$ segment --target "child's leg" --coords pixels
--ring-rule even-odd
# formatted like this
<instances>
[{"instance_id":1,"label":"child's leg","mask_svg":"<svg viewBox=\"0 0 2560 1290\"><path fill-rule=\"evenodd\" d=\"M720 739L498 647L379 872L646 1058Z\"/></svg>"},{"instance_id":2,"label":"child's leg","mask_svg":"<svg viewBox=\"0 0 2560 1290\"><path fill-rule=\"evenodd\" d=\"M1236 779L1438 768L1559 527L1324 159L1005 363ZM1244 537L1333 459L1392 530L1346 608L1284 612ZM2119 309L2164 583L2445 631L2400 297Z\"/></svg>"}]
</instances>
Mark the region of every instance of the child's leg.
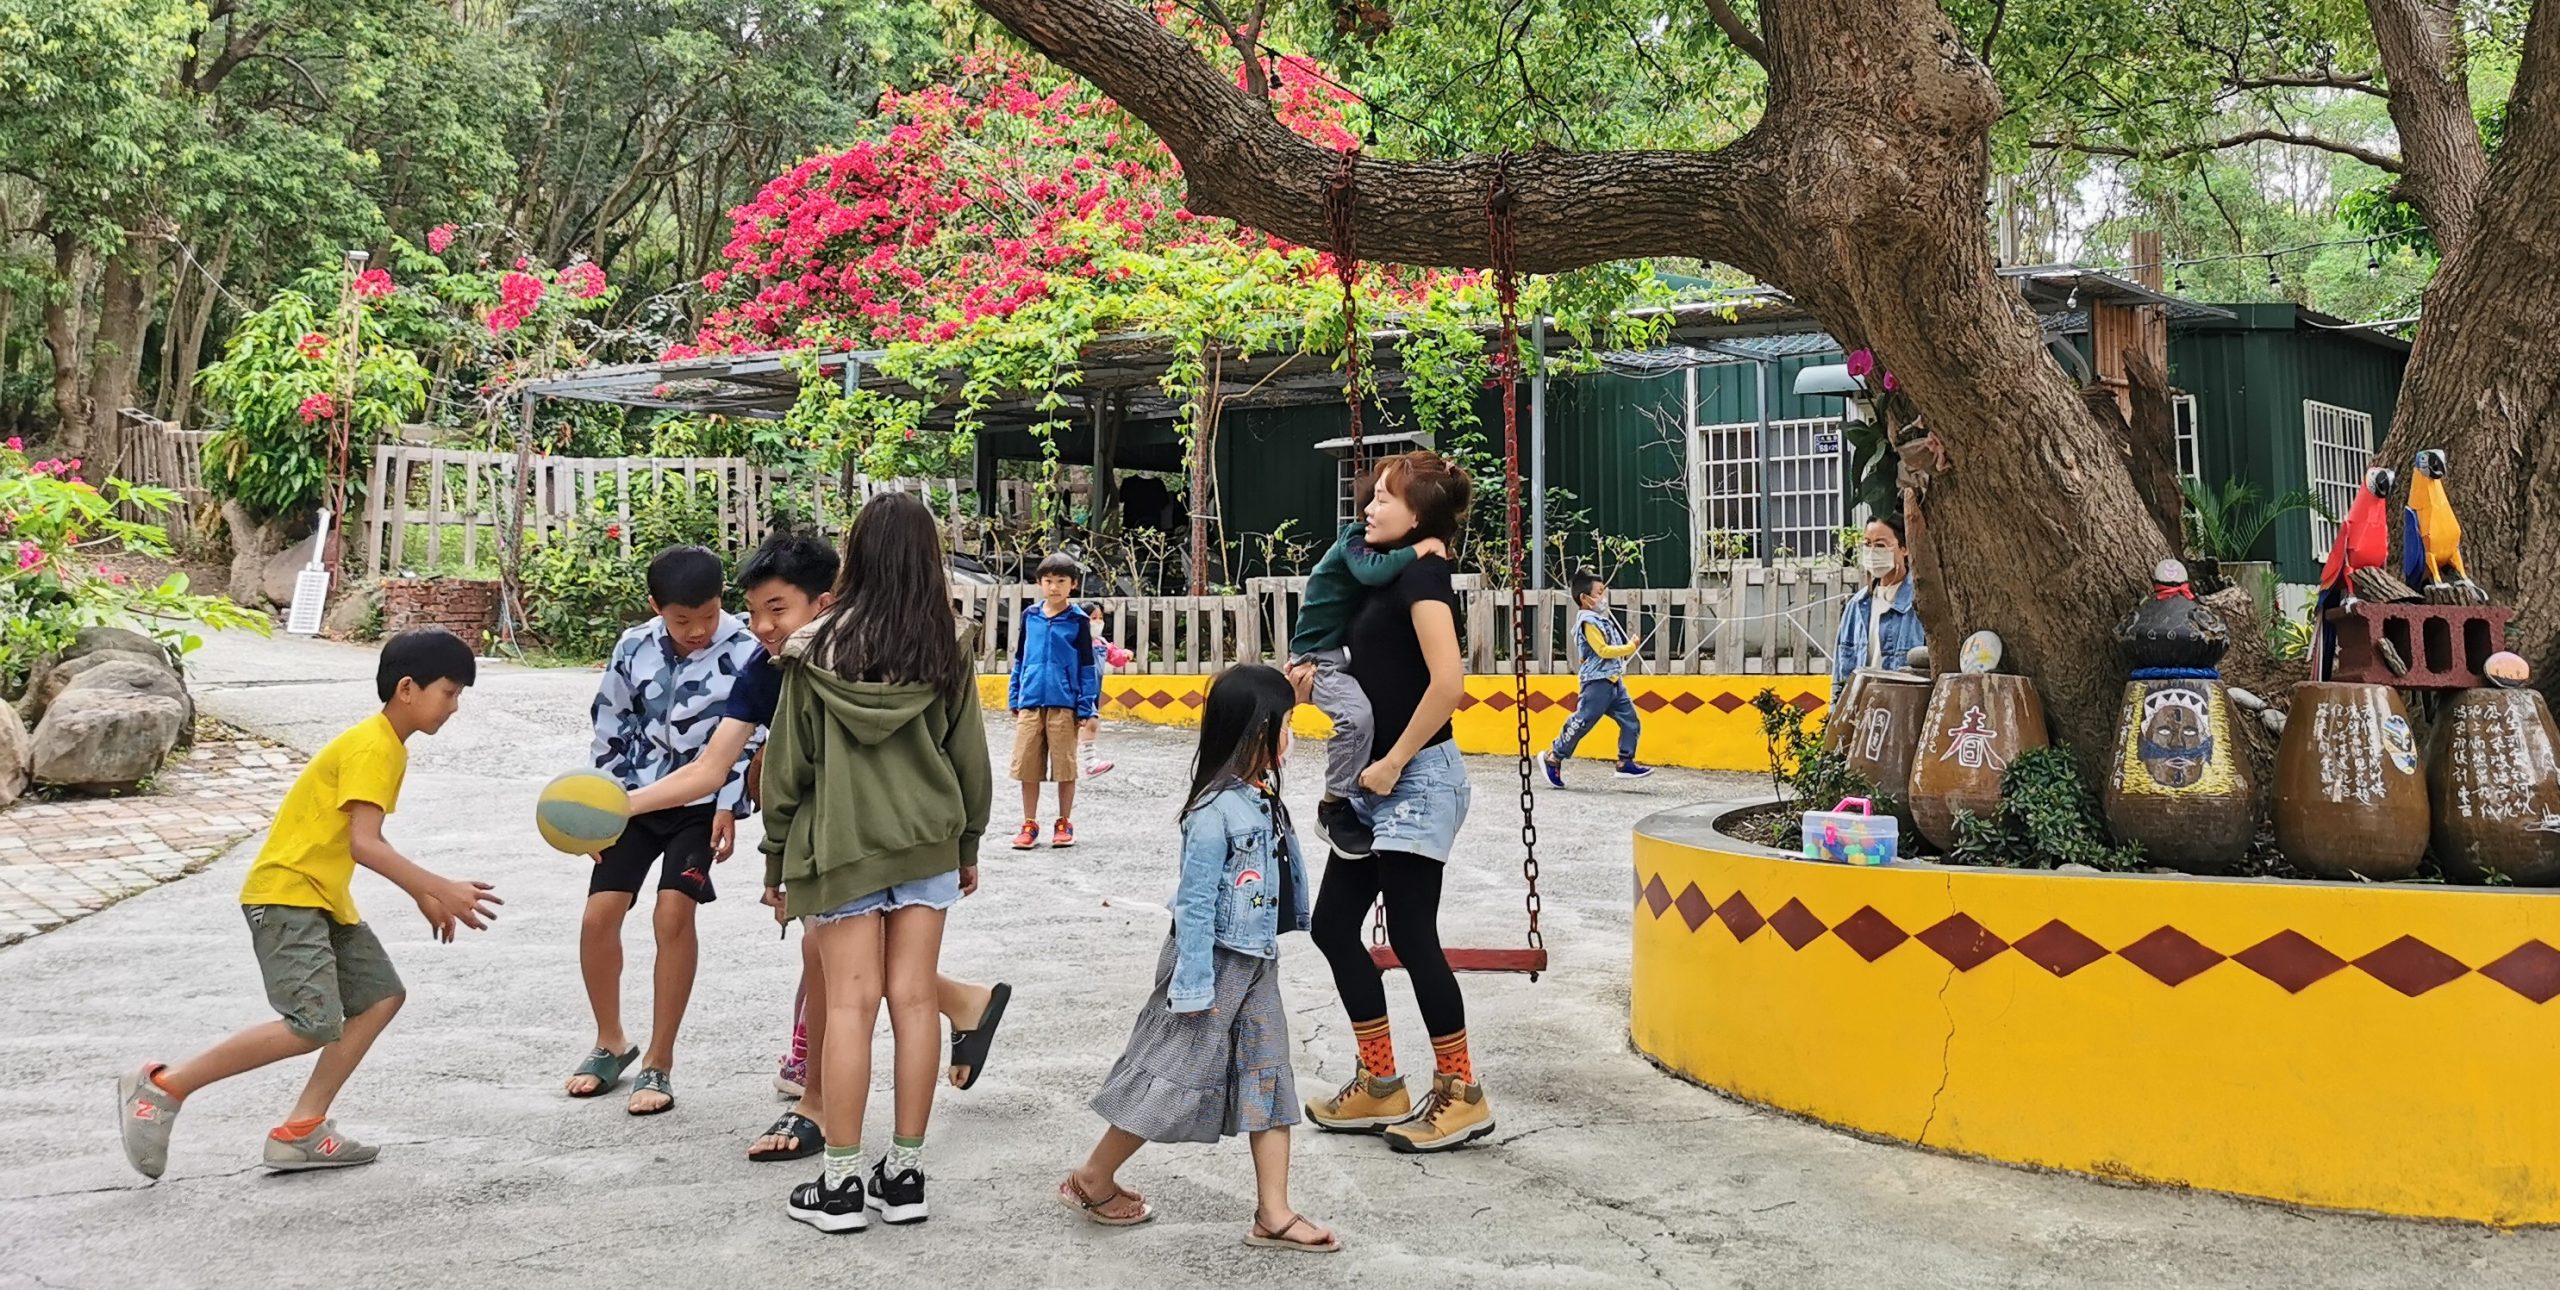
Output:
<instances>
[{"instance_id":1,"label":"child's leg","mask_svg":"<svg viewBox=\"0 0 2560 1290\"><path fill-rule=\"evenodd\" d=\"M1549 752L1550 757L1560 761L1572 758L1578 745L1612 706L1605 681L1583 685L1577 698L1576 706Z\"/></svg>"},{"instance_id":2,"label":"child's leg","mask_svg":"<svg viewBox=\"0 0 2560 1290\"><path fill-rule=\"evenodd\" d=\"M591 894L582 913L579 944L581 973L595 1023L595 1047L619 1054L630 1048L619 1011L619 985L624 957L619 937L622 921L632 907L632 897L614 890ZM593 1092L601 1083L593 1075L574 1075L566 1083L570 1093Z\"/></svg>"},{"instance_id":3,"label":"child's leg","mask_svg":"<svg viewBox=\"0 0 2560 1290\"><path fill-rule=\"evenodd\" d=\"M339 1039L320 1048L320 1055L287 1120L291 1122L327 1119L335 1096L403 1005L406 994L396 994L376 1002L348 1018Z\"/></svg>"},{"instance_id":4,"label":"child's leg","mask_svg":"<svg viewBox=\"0 0 2560 1290\"><path fill-rule=\"evenodd\" d=\"M1312 698L1334 727L1327 748L1326 797L1346 800L1358 792L1358 777L1371 761L1375 721L1368 699L1355 678L1342 670L1342 653L1332 650L1318 657Z\"/></svg>"},{"instance_id":5,"label":"child's leg","mask_svg":"<svg viewBox=\"0 0 2560 1290\"><path fill-rule=\"evenodd\" d=\"M882 918L877 915L861 915L818 925L810 933L822 965L825 1017L811 1027L820 1071L820 1119L829 1149L848 1152L861 1147L871 1071L871 1037L882 1002Z\"/></svg>"},{"instance_id":6,"label":"child's leg","mask_svg":"<svg viewBox=\"0 0 2560 1290\"><path fill-rule=\"evenodd\" d=\"M158 1068L152 1078L164 1092L180 1100L207 1086L265 1066L314 1052L324 1045L314 1040L301 1036L280 1020L263 1023L238 1031L183 1062Z\"/></svg>"},{"instance_id":7,"label":"child's leg","mask_svg":"<svg viewBox=\"0 0 2560 1290\"><path fill-rule=\"evenodd\" d=\"M804 1043L802 1095L791 1107L790 1111L821 1123L823 1045L827 1012L825 979L814 936L803 935L802 946L801 1004L799 1009ZM749 1153L788 1151L805 1144L777 1135L765 1134L750 1145Z\"/></svg>"},{"instance_id":8,"label":"child's leg","mask_svg":"<svg viewBox=\"0 0 2560 1290\"><path fill-rule=\"evenodd\" d=\"M1309 1220L1303 1220L1289 1202L1290 1132L1286 1126L1250 1133L1249 1140L1256 1173L1257 1193L1256 1227L1258 1236L1320 1247L1331 1241L1333 1233Z\"/></svg>"},{"instance_id":9,"label":"child's leg","mask_svg":"<svg viewBox=\"0 0 2560 1290\"><path fill-rule=\"evenodd\" d=\"M1073 820L1074 808L1077 786L1074 780L1059 782L1057 788L1058 812L1060 819Z\"/></svg>"},{"instance_id":10,"label":"child's leg","mask_svg":"<svg viewBox=\"0 0 2560 1290\"><path fill-rule=\"evenodd\" d=\"M1040 782L1036 779L1027 779L1021 782L1022 816L1027 821L1036 821L1039 815L1040 795Z\"/></svg>"},{"instance_id":11,"label":"child's leg","mask_svg":"<svg viewBox=\"0 0 2560 1290\"><path fill-rule=\"evenodd\" d=\"M1095 1213L1110 1219L1130 1219L1145 1211L1143 1199L1136 1192L1123 1189L1115 1176L1144 1143L1143 1139L1116 1126L1108 1126L1085 1163L1070 1174L1070 1184L1083 1201L1090 1204Z\"/></svg>"},{"instance_id":12,"label":"child's leg","mask_svg":"<svg viewBox=\"0 0 2560 1290\"><path fill-rule=\"evenodd\" d=\"M1641 731L1641 721L1627 686L1622 680L1611 684L1612 693L1609 715L1619 728L1619 760L1623 763L1636 761Z\"/></svg>"},{"instance_id":13,"label":"child's leg","mask_svg":"<svg viewBox=\"0 0 2560 1290\"><path fill-rule=\"evenodd\" d=\"M654 965L651 1038L642 1060L642 1068L672 1071L674 1050L696 977L699 949L696 922L698 902L680 890L659 890L652 918L658 951ZM643 1111L666 1103L663 1095L644 1090L633 1095L635 1106Z\"/></svg>"},{"instance_id":14,"label":"child's leg","mask_svg":"<svg viewBox=\"0 0 2560 1290\"><path fill-rule=\"evenodd\" d=\"M888 913L884 921L886 973L885 996L893 1032L894 1134L902 1146L919 1144L927 1131L933 1100L943 1070L942 1033L937 966L947 912L923 906L911 906Z\"/></svg>"}]
</instances>

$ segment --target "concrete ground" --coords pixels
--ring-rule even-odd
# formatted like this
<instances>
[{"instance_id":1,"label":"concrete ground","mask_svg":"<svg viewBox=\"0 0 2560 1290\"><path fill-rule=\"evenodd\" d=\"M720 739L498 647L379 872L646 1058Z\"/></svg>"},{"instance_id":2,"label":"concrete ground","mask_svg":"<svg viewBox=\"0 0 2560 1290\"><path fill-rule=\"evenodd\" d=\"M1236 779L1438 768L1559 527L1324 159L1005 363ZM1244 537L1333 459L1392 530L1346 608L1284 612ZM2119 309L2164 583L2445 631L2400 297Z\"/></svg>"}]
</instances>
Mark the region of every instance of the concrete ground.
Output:
<instances>
[{"instance_id":1,"label":"concrete ground","mask_svg":"<svg viewBox=\"0 0 2560 1290\"><path fill-rule=\"evenodd\" d=\"M810 1168L746 1163L743 1147L777 1111L769 1084L793 992L798 945L778 942L749 858L721 871L722 898L702 912L703 965L675 1075L680 1107L654 1120L627 1117L619 1097L572 1102L559 1081L591 1042L573 948L587 865L545 851L529 826L538 786L582 760L591 674L489 667L444 736L418 741L392 840L433 870L494 880L509 902L495 931L436 946L396 889L364 875L357 894L412 986L411 1002L338 1104L343 1124L388 1148L380 1164L338 1175L267 1176L250 1162L304 1072L295 1062L199 1094L178 1128L168 1177L149 1187L122 1162L111 1118L113 1076L145 1057L174 1059L266 1013L234 900L254 838L209 870L0 952L0 1287L240 1286L316 1282L438 1287L946 1282L1000 1286L1264 1285L1675 1286L2548 1286L2560 1282L2560 1236L2314 1214L2192 1193L2113 1186L1866 1143L1668 1079L1625 1043L1629 825L1660 806L1741 791L1740 778L1671 772L1629 787L1582 772L1575 793L1541 796L1551 976L1466 978L1477 1057L1502 1119L1491 1145L1440 1158L1394 1157L1373 1139L1300 1136L1294 1196L1349 1247L1331 1259L1243 1249L1253 1178L1244 1146L1148 1148L1126 1175L1164 1214L1139 1230L1095 1229L1057 1208L1051 1190L1102 1127L1086 1107L1149 989L1160 919L1103 906L1111 895L1162 902L1172 882L1174 792L1190 748L1186 732L1117 726L1105 738L1121 769L1088 790L1075 852L988 852L984 891L955 911L943 962L957 974L1011 980L1018 994L985 1080L939 1101L927 1158L936 1217L924 1227L828 1238L787 1220L781 1200ZM308 751L373 708L370 652L322 643L223 638L199 659L202 704L221 718ZM1509 765L1484 759L1446 918L1454 942L1514 943L1522 921ZM1282 958L1308 1092L1347 1077L1351 1048L1319 956L1291 937ZM646 1032L646 918L631 927L626 987L635 1038ZM1406 996L1394 1013L1409 1070L1428 1052ZM1316 768L1307 749L1293 797L1308 798Z\"/></svg>"}]
</instances>

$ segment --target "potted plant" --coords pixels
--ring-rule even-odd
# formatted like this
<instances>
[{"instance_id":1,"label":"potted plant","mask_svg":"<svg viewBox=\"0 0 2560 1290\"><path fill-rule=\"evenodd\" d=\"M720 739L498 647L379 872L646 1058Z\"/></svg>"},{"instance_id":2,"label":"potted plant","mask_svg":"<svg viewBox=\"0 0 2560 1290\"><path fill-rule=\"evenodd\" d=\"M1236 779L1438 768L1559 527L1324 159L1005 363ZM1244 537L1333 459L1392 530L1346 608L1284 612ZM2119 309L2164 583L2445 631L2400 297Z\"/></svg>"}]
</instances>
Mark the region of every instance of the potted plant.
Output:
<instances>
[{"instance_id":1,"label":"potted plant","mask_svg":"<svg viewBox=\"0 0 2560 1290\"><path fill-rule=\"evenodd\" d=\"M2187 552L2195 582L2207 595L2226 586L2242 586L2269 615L2277 610L2277 578L2272 562L2252 560L2251 554L2277 519L2296 512L2310 512L2335 520L2318 496L2308 489L2293 490L2268 502L2254 481L2230 479L2211 489L2192 479L2182 479Z\"/></svg>"}]
</instances>

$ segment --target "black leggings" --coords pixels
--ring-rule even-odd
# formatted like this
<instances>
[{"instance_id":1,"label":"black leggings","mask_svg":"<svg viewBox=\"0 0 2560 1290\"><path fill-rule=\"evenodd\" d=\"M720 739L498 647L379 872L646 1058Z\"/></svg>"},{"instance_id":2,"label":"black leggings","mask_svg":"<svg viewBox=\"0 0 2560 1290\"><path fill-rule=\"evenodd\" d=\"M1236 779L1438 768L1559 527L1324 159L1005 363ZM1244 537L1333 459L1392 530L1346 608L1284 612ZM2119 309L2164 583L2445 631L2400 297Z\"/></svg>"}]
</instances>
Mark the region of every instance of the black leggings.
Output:
<instances>
[{"instance_id":1,"label":"black leggings","mask_svg":"<svg viewBox=\"0 0 2560 1290\"><path fill-rule=\"evenodd\" d=\"M1436 1037L1460 1033L1466 1026L1463 997L1443 949L1437 924L1445 865L1411 853L1380 851L1367 858L1330 858L1312 914L1310 935L1329 963L1348 1016L1356 1023L1381 1019L1388 1015L1382 974L1366 949L1364 924L1372 904L1383 896L1389 940L1411 981L1428 1033Z\"/></svg>"}]
</instances>

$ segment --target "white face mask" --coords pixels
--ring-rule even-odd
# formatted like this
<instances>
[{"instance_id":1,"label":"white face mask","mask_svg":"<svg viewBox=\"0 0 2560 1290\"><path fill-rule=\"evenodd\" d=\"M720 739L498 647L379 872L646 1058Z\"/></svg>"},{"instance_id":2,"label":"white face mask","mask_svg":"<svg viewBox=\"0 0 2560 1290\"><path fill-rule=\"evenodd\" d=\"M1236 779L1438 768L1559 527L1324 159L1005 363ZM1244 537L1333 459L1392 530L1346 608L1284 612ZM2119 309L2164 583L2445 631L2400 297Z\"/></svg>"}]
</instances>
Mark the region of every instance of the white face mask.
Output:
<instances>
[{"instance_id":1,"label":"white face mask","mask_svg":"<svg viewBox=\"0 0 2560 1290\"><path fill-rule=\"evenodd\" d=\"M1897 553L1881 547L1870 546L1863 549L1861 555L1862 567L1871 575L1882 576L1893 571L1897 563Z\"/></svg>"}]
</instances>

